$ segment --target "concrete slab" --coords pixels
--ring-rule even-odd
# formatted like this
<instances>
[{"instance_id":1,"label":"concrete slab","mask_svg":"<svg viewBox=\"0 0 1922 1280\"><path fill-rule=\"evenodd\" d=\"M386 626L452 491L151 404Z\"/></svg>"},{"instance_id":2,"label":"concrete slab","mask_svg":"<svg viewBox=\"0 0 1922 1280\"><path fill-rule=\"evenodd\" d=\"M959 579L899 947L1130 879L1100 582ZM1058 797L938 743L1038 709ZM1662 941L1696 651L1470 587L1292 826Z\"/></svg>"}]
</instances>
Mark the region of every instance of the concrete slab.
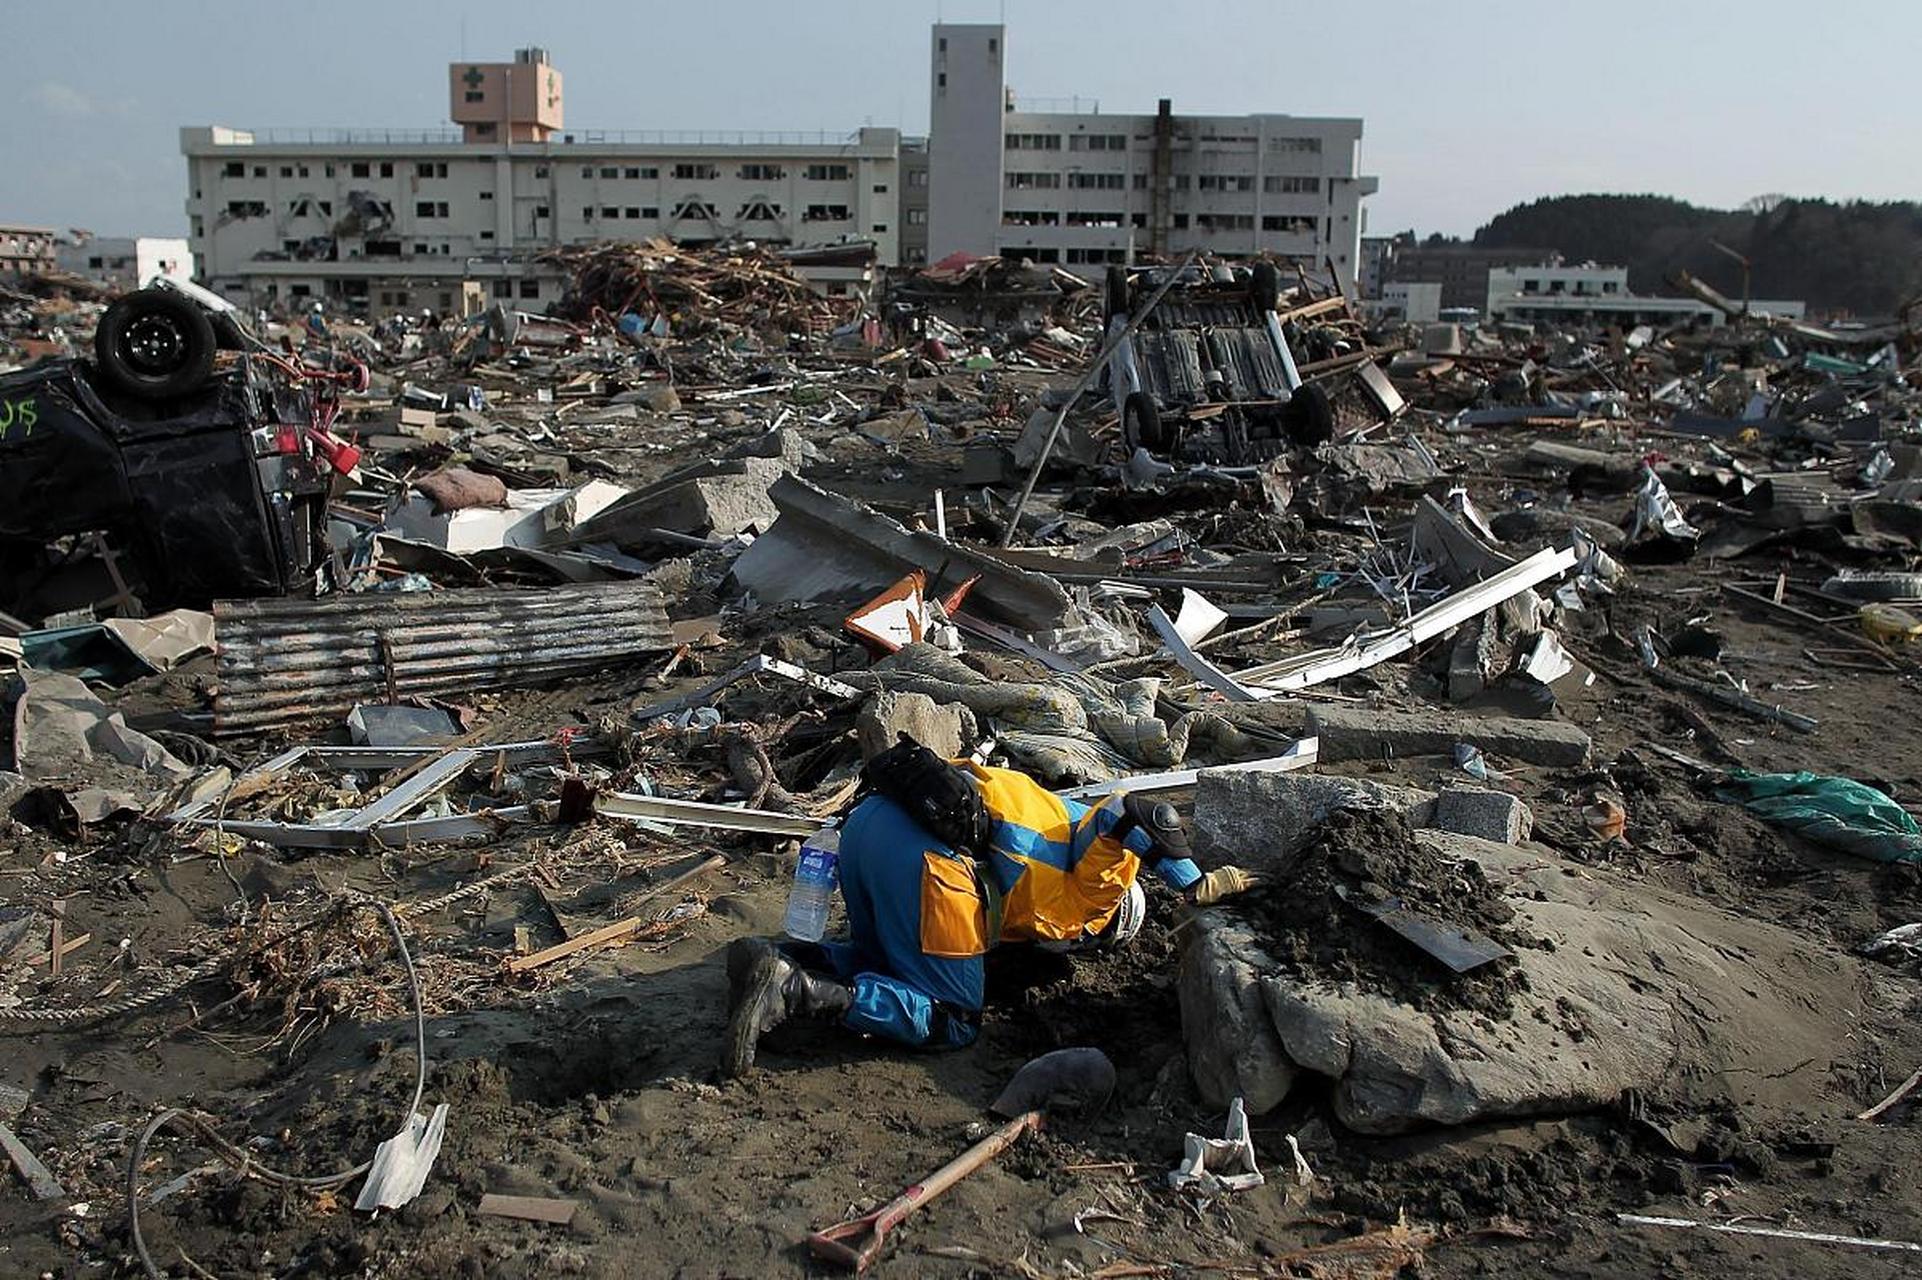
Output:
<instances>
[{"instance_id":1,"label":"concrete slab","mask_svg":"<svg viewBox=\"0 0 1922 1280\"><path fill-rule=\"evenodd\" d=\"M1557 721L1498 717L1482 717L1443 711L1412 711L1334 706L1313 708L1309 715L1310 730L1320 739L1322 760L1367 759L1450 753L1456 743L1467 742L1488 752L1547 766L1566 767L1584 764L1591 746L1589 736L1578 727Z\"/></svg>"}]
</instances>

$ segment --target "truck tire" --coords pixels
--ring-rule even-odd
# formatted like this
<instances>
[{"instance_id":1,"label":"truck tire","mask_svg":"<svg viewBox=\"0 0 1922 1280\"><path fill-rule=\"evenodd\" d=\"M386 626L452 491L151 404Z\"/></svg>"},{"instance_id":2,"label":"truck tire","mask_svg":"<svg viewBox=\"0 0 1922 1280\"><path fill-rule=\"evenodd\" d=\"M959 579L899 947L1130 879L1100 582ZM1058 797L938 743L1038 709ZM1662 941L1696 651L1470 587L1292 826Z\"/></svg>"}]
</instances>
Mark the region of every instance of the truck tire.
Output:
<instances>
[{"instance_id":1,"label":"truck tire","mask_svg":"<svg viewBox=\"0 0 1922 1280\"><path fill-rule=\"evenodd\" d=\"M1332 406L1326 394L1318 385L1304 384L1293 392L1285 410L1288 431L1291 439L1299 446L1312 447L1327 442L1334 434L1334 415Z\"/></svg>"},{"instance_id":2,"label":"truck tire","mask_svg":"<svg viewBox=\"0 0 1922 1280\"><path fill-rule=\"evenodd\" d=\"M1104 285L1104 316L1110 319L1116 316L1128 317L1132 312L1128 276L1125 268L1118 265L1111 265L1107 268Z\"/></svg>"},{"instance_id":3,"label":"truck tire","mask_svg":"<svg viewBox=\"0 0 1922 1280\"><path fill-rule=\"evenodd\" d=\"M1130 453L1136 448L1143 448L1152 454L1167 452L1168 441L1155 400L1146 392L1137 391L1130 394L1124 402L1122 417L1123 439Z\"/></svg>"},{"instance_id":4,"label":"truck tire","mask_svg":"<svg viewBox=\"0 0 1922 1280\"><path fill-rule=\"evenodd\" d=\"M1255 263L1252 269L1251 292L1254 305L1261 311L1279 311L1281 287L1278 268L1273 263L1264 261Z\"/></svg>"},{"instance_id":5,"label":"truck tire","mask_svg":"<svg viewBox=\"0 0 1922 1280\"><path fill-rule=\"evenodd\" d=\"M94 346L97 366L108 384L130 394L150 399L167 399L189 394L205 384L211 375L216 342L210 318L195 301L179 294L159 289L144 289L123 296L108 307L97 326Z\"/></svg>"}]
</instances>

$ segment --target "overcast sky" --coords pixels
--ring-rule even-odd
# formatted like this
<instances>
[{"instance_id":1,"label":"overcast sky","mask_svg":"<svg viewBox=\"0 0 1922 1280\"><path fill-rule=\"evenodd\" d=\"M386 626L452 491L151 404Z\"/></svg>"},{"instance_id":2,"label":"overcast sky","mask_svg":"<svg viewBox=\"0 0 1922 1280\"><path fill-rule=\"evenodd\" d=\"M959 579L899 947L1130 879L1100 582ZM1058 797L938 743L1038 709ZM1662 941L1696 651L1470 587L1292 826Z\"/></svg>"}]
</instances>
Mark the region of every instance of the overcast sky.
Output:
<instances>
[{"instance_id":1,"label":"overcast sky","mask_svg":"<svg viewBox=\"0 0 1922 1280\"><path fill-rule=\"evenodd\" d=\"M515 46L543 44L563 74L569 128L850 130L866 123L926 130L931 21L1006 21L1008 82L1020 96L1095 98L1106 111L1148 111L1165 95L1179 112L1362 116L1364 172L1380 176L1381 192L1366 203L1369 230L1467 233L1509 205L1544 194L1650 191L1726 208L1761 193L1895 200L1922 197L1922 131L1916 119L1922 4L1891 0L1576 3L1572 0L1377 0L1364 6L1332 0L937 0L712 0L708 3L344 0L302 6L199 0L7 4L7 75L0 89L0 222L87 227L103 234L184 234L185 169L175 131L184 123L257 127L431 127L446 123L446 63L509 58Z\"/></svg>"}]
</instances>

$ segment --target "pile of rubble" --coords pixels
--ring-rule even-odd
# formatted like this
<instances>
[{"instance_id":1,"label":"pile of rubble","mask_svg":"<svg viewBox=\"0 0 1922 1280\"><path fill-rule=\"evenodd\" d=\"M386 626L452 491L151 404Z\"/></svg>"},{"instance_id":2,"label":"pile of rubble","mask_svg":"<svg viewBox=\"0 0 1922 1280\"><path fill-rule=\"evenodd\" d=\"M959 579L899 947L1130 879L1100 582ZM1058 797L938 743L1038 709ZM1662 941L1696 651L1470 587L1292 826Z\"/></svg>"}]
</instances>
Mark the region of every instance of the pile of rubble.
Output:
<instances>
[{"instance_id":1,"label":"pile of rubble","mask_svg":"<svg viewBox=\"0 0 1922 1280\"><path fill-rule=\"evenodd\" d=\"M1599 1208L1806 1210L1783 1164L1839 1177L1827 1132L1898 1083L1922 1045L1897 1014L1917 993L1914 969L1850 953L1917 916L1913 694L1922 606L1922 462L1915 334L1767 324L1620 333L1371 328L1339 293L1274 270L1192 260L1093 281L994 259L945 262L897 283L884 303L818 297L769 252L647 244L569 251L562 314L305 330L308 367L372 366L317 397L338 440L309 590L253 599L166 598L98 545L65 535L36 596L6 603L13 682L0 1034L32 1033L30 1097L0 1116L64 1202L121 1195L166 1084L132 1080L99 1046L197 1033L275 1050L285 1065L208 1084L200 1103L311 1174L328 1158L300 1144L378 1140L408 1011L436 1018L433 1137L476 1157L454 1177L472 1212L571 1221L597 1267L641 1224L672 1254L766 1265L765 1204L783 1233L874 1189L825 1171L786 1191L722 1180L715 1135L751 1130L770 1170L809 1159L830 1107L912 1134L959 1119L886 1059L782 1072L781 1097L708 1083L722 943L778 910L791 843L847 803L863 760L905 733L946 754L1008 763L1072 798L1146 790L1190 810L1199 853L1263 873L1262 890L989 1014L978 1070L1074 1035L1104 1038L1123 1067L1118 1119L1037 1158L1064 1195L1231 1107L1291 1134L1290 1189L1227 1196L1200 1252L1177 1200L1122 1182L1063 1239L1009 1226L976 1261L1057 1248L1060 1267L1105 1259L1081 1224L1111 1218L1135 1259L1198 1260L1301 1234L1303 1203L1365 1214L1396 1197L1448 1229L1396 1239L1397 1257ZM181 1178L149 1228L201 1261L238 1265L272 1237L312 1266L401 1256L480 1234L505 1259L509 1228L447 1207L322 1231L309 1213L208 1215L228 1176L217 1164ZM1571 1116L1557 1158L1621 1171L1472 1214L1426 1163L1395 1184L1393 1134ZM63 1217L45 1257L127 1253L114 1213ZM1648 1116L1747 1113L1763 1154L1718 1162L1712 1134ZM1863 1122L1848 1132L1860 1168L1913 1156L1912 1130ZM719 1236L680 1235L685 1178ZM1916 1236L1913 1214L1878 1202L1876 1236ZM148 895L184 884L188 908L155 916ZM1522 1273L1548 1243L1482 1261Z\"/></svg>"}]
</instances>

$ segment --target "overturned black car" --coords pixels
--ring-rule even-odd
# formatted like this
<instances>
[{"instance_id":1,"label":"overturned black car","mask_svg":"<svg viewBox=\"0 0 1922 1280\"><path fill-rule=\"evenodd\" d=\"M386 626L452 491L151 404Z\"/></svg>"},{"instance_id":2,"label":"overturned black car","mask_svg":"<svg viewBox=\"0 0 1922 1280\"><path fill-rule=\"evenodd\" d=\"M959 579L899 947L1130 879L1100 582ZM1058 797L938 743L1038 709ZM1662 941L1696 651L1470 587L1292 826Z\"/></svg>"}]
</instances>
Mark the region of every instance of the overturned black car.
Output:
<instances>
[{"instance_id":1,"label":"overturned black car","mask_svg":"<svg viewBox=\"0 0 1922 1280\"><path fill-rule=\"evenodd\" d=\"M93 361L55 358L0 377L0 608L23 622L77 608L113 606L123 613L205 605L214 598L289 594L310 590L327 559L326 507L333 468L351 468L355 451L329 432L341 386L365 386L365 369L316 370L251 338L229 314L174 287L142 289L113 303L97 327Z\"/></svg>"}]
</instances>

